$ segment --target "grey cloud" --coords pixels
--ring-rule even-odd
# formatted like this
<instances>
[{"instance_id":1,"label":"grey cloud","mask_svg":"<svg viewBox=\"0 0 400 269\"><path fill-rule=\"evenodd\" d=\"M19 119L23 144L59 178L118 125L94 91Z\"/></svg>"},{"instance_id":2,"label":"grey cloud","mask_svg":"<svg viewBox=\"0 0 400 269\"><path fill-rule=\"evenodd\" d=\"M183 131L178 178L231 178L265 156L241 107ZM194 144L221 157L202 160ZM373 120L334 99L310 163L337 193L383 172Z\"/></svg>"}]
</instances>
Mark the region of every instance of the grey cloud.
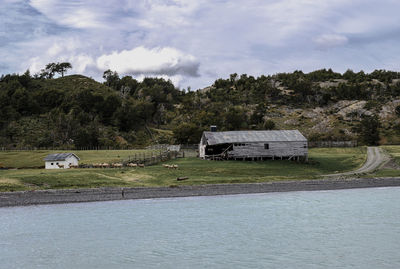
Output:
<instances>
[{"instance_id":1,"label":"grey cloud","mask_svg":"<svg viewBox=\"0 0 400 269\"><path fill-rule=\"evenodd\" d=\"M0 10L0 47L3 47L11 43L25 41L48 35L54 35L67 30L68 29L53 24L42 15L25 2L11 2L3 4Z\"/></svg>"}]
</instances>

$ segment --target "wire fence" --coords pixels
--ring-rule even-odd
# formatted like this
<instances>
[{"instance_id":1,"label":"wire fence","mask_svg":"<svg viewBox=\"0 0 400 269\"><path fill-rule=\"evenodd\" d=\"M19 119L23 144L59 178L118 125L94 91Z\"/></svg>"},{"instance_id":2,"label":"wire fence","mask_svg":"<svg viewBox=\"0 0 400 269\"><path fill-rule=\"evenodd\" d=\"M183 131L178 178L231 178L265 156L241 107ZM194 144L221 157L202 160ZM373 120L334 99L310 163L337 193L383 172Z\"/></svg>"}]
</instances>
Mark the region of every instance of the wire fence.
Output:
<instances>
[{"instance_id":1,"label":"wire fence","mask_svg":"<svg viewBox=\"0 0 400 269\"><path fill-rule=\"evenodd\" d=\"M357 140L353 140L351 141L309 141L308 144L309 148L321 148L340 147L357 147L358 145Z\"/></svg>"}]
</instances>

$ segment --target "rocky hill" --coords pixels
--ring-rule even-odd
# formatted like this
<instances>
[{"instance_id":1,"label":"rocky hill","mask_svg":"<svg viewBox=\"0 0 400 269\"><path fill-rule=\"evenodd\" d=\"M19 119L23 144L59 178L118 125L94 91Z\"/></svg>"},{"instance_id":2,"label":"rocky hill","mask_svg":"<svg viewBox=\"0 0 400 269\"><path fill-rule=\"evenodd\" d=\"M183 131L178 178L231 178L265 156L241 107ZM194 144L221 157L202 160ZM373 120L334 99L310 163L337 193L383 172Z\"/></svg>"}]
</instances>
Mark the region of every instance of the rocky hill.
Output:
<instances>
[{"instance_id":1,"label":"rocky hill","mask_svg":"<svg viewBox=\"0 0 400 269\"><path fill-rule=\"evenodd\" d=\"M157 143L198 143L202 132L209 129L209 125L217 125L219 130L280 129L299 129L310 141L333 140L357 140L361 144L400 144L400 73L382 70L378 70L368 74L361 72L355 73L349 70L343 74L324 69L305 74L301 71L256 77L233 74L227 79L219 79L205 89L187 92L176 88L171 82L156 78L147 78L140 82L129 76L121 77L115 72L108 71L105 81L101 83L80 75L75 75L58 78L41 78L33 77L28 73L21 75L3 75L0 79L0 147L14 148L35 147L53 147L74 148L107 147L120 148L141 146Z\"/></svg>"}]
</instances>

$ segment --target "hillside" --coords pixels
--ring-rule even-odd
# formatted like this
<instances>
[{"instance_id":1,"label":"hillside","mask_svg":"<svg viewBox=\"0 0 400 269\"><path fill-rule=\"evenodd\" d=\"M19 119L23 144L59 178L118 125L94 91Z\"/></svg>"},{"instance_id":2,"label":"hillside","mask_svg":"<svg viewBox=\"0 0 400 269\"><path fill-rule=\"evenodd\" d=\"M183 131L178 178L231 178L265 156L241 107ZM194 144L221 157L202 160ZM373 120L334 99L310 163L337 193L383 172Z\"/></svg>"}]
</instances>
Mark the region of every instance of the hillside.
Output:
<instances>
[{"instance_id":1,"label":"hillside","mask_svg":"<svg viewBox=\"0 0 400 269\"><path fill-rule=\"evenodd\" d=\"M0 79L0 147L14 148L35 147L83 148L92 147L107 147L120 148L142 146L155 143L197 143L203 130L208 130L210 125L217 125L219 130L272 129L299 129L310 141L331 140L358 140L360 144L391 144L400 142L400 73L381 70L377 70L369 74L362 72L355 73L349 70L343 74L324 69L305 74L301 71L256 77L233 74L227 79L219 79L205 89L185 92L174 87L171 82L156 78L146 78L141 83L129 76L121 77L115 72L105 72L105 82L101 83L80 75L67 76L55 79L31 77L29 73L21 75L3 75Z\"/></svg>"}]
</instances>

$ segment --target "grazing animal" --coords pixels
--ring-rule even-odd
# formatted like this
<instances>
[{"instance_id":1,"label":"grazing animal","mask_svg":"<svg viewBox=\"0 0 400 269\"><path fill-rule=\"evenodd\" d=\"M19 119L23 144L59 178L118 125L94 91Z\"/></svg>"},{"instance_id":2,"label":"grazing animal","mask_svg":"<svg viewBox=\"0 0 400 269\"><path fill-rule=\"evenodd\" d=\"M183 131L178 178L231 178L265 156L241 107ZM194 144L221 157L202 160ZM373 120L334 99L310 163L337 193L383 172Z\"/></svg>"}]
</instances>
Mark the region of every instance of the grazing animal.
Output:
<instances>
[{"instance_id":1,"label":"grazing animal","mask_svg":"<svg viewBox=\"0 0 400 269\"><path fill-rule=\"evenodd\" d=\"M146 166L143 164L138 164L138 167L144 168Z\"/></svg>"},{"instance_id":2,"label":"grazing animal","mask_svg":"<svg viewBox=\"0 0 400 269\"><path fill-rule=\"evenodd\" d=\"M79 166L78 165L74 165L72 164L68 167L73 168L79 168Z\"/></svg>"},{"instance_id":3,"label":"grazing animal","mask_svg":"<svg viewBox=\"0 0 400 269\"><path fill-rule=\"evenodd\" d=\"M107 168L111 166L107 163L104 163L101 165L103 168Z\"/></svg>"},{"instance_id":4,"label":"grazing animal","mask_svg":"<svg viewBox=\"0 0 400 269\"><path fill-rule=\"evenodd\" d=\"M128 166L131 167L136 167L139 166L135 163L129 163Z\"/></svg>"},{"instance_id":5,"label":"grazing animal","mask_svg":"<svg viewBox=\"0 0 400 269\"><path fill-rule=\"evenodd\" d=\"M170 169L177 169L178 167L178 165L174 165L170 164L172 165L164 164L163 163L163 167Z\"/></svg>"},{"instance_id":6,"label":"grazing animal","mask_svg":"<svg viewBox=\"0 0 400 269\"><path fill-rule=\"evenodd\" d=\"M62 169L64 168L64 165L58 164L57 165L58 167Z\"/></svg>"},{"instance_id":7,"label":"grazing animal","mask_svg":"<svg viewBox=\"0 0 400 269\"><path fill-rule=\"evenodd\" d=\"M122 168L123 166L123 164L119 163L114 163L113 162L112 167L117 168Z\"/></svg>"}]
</instances>

